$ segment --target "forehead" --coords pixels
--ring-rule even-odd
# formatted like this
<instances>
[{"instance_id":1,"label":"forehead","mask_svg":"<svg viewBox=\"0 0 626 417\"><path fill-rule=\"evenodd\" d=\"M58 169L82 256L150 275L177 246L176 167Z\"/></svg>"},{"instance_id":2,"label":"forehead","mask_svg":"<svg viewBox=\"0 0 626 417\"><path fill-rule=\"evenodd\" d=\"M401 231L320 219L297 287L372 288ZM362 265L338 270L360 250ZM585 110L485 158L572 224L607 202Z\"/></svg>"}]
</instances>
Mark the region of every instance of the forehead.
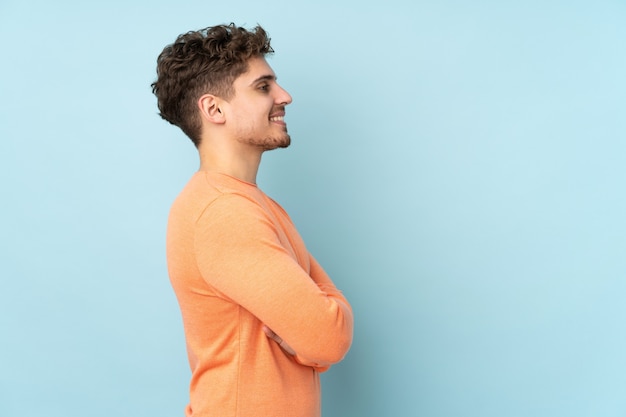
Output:
<instances>
[{"instance_id":1,"label":"forehead","mask_svg":"<svg viewBox=\"0 0 626 417\"><path fill-rule=\"evenodd\" d=\"M248 67L247 71L239 76L234 82L234 84L244 85L248 85L260 79L264 79L270 78L275 79L275 73L266 61L264 57L253 57L248 62Z\"/></svg>"}]
</instances>

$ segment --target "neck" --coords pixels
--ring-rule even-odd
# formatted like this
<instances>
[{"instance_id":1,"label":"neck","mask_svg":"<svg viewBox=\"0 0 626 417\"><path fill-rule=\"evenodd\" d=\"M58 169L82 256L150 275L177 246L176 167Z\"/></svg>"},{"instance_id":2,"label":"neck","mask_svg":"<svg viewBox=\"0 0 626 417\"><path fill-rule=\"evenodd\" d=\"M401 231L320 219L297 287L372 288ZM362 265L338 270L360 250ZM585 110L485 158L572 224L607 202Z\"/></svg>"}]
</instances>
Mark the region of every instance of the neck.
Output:
<instances>
[{"instance_id":1,"label":"neck","mask_svg":"<svg viewBox=\"0 0 626 417\"><path fill-rule=\"evenodd\" d=\"M249 183L256 184L256 179L263 151L258 148L251 148L234 150L221 148L217 146L209 146L203 147L202 143L199 149L200 163L199 171L204 171L217 172L228 175Z\"/></svg>"}]
</instances>

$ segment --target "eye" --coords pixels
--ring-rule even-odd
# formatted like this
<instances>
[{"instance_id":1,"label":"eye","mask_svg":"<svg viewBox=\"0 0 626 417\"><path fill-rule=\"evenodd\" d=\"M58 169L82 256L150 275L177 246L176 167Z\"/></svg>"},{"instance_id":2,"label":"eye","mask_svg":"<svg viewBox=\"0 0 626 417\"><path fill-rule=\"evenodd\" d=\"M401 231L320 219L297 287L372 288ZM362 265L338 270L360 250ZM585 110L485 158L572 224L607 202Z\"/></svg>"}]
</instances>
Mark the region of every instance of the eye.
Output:
<instances>
[{"instance_id":1,"label":"eye","mask_svg":"<svg viewBox=\"0 0 626 417\"><path fill-rule=\"evenodd\" d=\"M270 84L263 84L258 87L261 91L265 92L269 91L270 86L268 85Z\"/></svg>"}]
</instances>

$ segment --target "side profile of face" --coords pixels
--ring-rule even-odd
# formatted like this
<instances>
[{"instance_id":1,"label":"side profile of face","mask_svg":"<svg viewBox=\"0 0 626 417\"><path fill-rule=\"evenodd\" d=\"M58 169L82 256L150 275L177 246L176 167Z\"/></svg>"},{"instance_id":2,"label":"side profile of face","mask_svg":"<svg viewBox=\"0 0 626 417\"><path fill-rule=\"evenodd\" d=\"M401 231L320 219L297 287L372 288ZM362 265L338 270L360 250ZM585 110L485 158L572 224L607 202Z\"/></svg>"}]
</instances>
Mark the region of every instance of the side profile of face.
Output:
<instances>
[{"instance_id":1,"label":"side profile of face","mask_svg":"<svg viewBox=\"0 0 626 417\"><path fill-rule=\"evenodd\" d=\"M236 78L233 83L234 93L233 97L222 105L222 109L225 113L225 125L232 133L234 138L242 144L258 147L264 150L289 147L290 139L284 119L286 106L292 102L292 96L277 83L276 76L274 72L263 57L253 57L248 63L248 71Z\"/></svg>"}]
</instances>

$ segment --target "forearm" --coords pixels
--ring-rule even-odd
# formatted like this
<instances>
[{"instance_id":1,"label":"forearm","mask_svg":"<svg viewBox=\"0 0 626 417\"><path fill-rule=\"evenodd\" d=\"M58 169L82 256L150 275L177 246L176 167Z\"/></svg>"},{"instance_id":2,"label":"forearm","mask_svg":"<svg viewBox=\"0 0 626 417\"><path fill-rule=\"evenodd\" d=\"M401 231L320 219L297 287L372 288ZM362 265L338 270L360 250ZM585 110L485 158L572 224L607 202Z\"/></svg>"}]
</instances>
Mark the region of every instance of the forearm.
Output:
<instances>
[{"instance_id":1,"label":"forearm","mask_svg":"<svg viewBox=\"0 0 626 417\"><path fill-rule=\"evenodd\" d=\"M198 266L206 282L230 300L246 309L277 334L297 353L296 359L301 363L316 367L325 367L342 359L349 349L352 339L353 324L352 311L347 301L314 258L310 257L304 247L299 250L311 259L301 265L279 239L276 227L257 205L234 196L228 196L213 202L212 212L207 212L199 219L195 245Z\"/></svg>"},{"instance_id":2,"label":"forearm","mask_svg":"<svg viewBox=\"0 0 626 417\"><path fill-rule=\"evenodd\" d=\"M306 355L309 351L297 351L296 359L302 364L315 367L320 371L324 371L332 364L340 361L346 354L351 344L353 333L353 315L351 307L347 300L340 290L336 287L328 275L314 257L310 255L310 277L327 298L333 311L331 329L311 329L320 343L311 346L310 357ZM326 361L320 361L320 351L326 357Z\"/></svg>"}]
</instances>

